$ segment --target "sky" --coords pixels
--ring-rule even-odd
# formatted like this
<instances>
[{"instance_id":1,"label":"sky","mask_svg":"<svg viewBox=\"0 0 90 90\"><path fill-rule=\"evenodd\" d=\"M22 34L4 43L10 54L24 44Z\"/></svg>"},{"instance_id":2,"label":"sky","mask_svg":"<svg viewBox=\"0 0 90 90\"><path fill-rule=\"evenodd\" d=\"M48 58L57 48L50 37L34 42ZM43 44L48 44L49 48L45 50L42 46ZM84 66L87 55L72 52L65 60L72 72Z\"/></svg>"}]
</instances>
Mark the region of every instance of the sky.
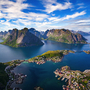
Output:
<instances>
[{"instance_id":1,"label":"sky","mask_svg":"<svg viewBox=\"0 0 90 90\"><path fill-rule=\"evenodd\" d=\"M7 30L15 28L19 29L23 29L25 27L30 28L34 28L39 31L46 31L48 29L59 29L63 28L71 30L79 31L83 31L87 32L90 31L90 0L0 0L0 31L9 31Z\"/></svg>"}]
</instances>

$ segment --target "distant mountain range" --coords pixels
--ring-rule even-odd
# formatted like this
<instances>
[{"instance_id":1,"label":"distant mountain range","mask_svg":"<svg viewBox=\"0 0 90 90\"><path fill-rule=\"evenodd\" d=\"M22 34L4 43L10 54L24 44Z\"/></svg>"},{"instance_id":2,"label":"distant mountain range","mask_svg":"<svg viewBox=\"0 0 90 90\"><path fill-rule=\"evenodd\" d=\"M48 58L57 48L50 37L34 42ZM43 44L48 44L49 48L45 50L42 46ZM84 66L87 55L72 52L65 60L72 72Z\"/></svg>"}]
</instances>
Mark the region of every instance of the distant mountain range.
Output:
<instances>
[{"instance_id":1,"label":"distant mountain range","mask_svg":"<svg viewBox=\"0 0 90 90\"><path fill-rule=\"evenodd\" d=\"M82 35L83 36L89 36L90 34L90 32L89 32L77 31L71 30L72 33L78 33Z\"/></svg>"},{"instance_id":2,"label":"distant mountain range","mask_svg":"<svg viewBox=\"0 0 90 90\"><path fill-rule=\"evenodd\" d=\"M36 30L33 28L27 29L29 28L25 28L21 30L15 29L3 32L0 32L0 38L2 38L6 40L2 43L4 44L15 47L31 46L32 45L41 45L43 44L41 40L40 39L52 40L54 41L66 43L72 44L70 43L84 43L85 45L86 41L86 39L82 36L85 36L90 35L90 33L85 32L81 31L68 30L64 29L56 29L46 30L45 32L43 31L40 32Z\"/></svg>"}]
</instances>

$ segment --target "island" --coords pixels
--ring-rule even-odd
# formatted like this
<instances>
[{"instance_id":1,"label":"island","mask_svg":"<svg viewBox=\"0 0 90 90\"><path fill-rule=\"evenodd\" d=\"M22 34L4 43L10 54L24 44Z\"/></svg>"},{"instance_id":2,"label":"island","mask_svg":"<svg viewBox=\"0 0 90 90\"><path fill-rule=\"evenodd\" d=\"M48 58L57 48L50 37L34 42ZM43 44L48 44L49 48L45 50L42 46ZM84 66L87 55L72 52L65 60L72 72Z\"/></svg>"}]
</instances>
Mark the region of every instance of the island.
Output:
<instances>
[{"instance_id":1,"label":"island","mask_svg":"<svg viewBox=\"0 0 90 90\"><path fill-rule=\"evenodd\" d=\"M82 72L78 70L74 71L76 70L70 70L70 67L68 66L64 66L62 67L60 68L62 69L56 69L54 72L56 76L54 77L58 77L58 80L62 79L60 80L66 80L64 81L68 84L62 86L63 88L63 90L90 90L90 70L86 70L83 72Z\"/></svg>"},{"instance_id":2,"label":"island","mask_svg":"<svg viewBox=\"0 0 90 90\"><path fill-rule=\"evenodd\" d=\"M86 44L87 43L86 40L81 34L77 33L72 33L70 30L66 29L50 29L52 30L47 30L44 35L45 39L50 40L51 40L64 43L71 44Z\"/></svg>"},{"instance_id":3,"label":"island","mask_svg":"<svg viewBox=\"0 0 90 90\"><path fill-rule=\"evenodd\" d=\"M6 45L13 47L26 47L36 45L43 45L44 44L38 37L33 34L29 32L28 28L25 28L21 30L15 29L12 30L11 34L9 34L9 36L4 40L5 41L0 43Z\"/></svg>"}]
</instances>

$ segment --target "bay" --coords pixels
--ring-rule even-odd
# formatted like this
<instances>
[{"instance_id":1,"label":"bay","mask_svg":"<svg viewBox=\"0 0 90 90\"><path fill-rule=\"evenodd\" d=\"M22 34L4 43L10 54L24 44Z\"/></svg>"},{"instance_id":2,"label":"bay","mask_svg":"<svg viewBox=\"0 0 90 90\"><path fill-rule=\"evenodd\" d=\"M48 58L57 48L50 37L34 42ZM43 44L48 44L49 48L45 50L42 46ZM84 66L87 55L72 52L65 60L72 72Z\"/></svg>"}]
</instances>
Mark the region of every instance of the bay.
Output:
<instances>
[{"instance_id":1,"label":"bay","mask_svg":"<svg viewBox=\"0 0 90 90\"><path fill-rule=\"evenodd\" d=\"M15 48L8 46L0 44L0 62L7 62L12 60L21 59L26 59L34 57L38 55L42 55L40 54L44 53L49 50L66 50L64 49L71 50L81 51L84 50L90 50L90 44L68 44L52 41L48 41L50 40L44 41L43 39L44 45L40 46L36 46L26 47ZM90 36L85 37L89 40L88 42L90 42L90 37ZM1 43L3 40L0 40Z\"/></svg>"},{"instance_id":2,"label":"bay","mask_svg":"<svg viewBox=\"0 0 90 90\"><path fill-rule=\"evenodd\" d=\"M50 40L44 41L43 39L44 45L42 46L33 46L29 47L15 48L4 45L1 45L0 43L0 62L7 62L12 60L21 59L26 59L31 58L35 56L40 55L45 52L49 50L74 50L77 52L73 54L74 53L70 53L67 55L65 55L61 62L57 63L51 62L53 61L48 61L44 64L40 65L38 65L34 63L23 63L19 66L14 69L14 72L17 73L22 73L27 75L27 76L24 81L23 84L17 84L13 83L12 86L13 87L18 87L23 89L21 90L32 90L35 88L33 87L39 86L43 88L45 89L43 90L62 90L62 85L67 83L63 82L65 81L57 80L57 79L54 74L53 71L57 69L57 68L61 68L63 66L67 66L65 65L71 66L69 67L73 70L77 70L84 71L86 69L90 69L90 55L80 51L86 50L90 50L90 44L68 44L52 41L48 41ZM89 43L90 43L90 36L85 37L87 38ZM0 40L1 43L4 40Z\"/></svg>"}]
</instances>

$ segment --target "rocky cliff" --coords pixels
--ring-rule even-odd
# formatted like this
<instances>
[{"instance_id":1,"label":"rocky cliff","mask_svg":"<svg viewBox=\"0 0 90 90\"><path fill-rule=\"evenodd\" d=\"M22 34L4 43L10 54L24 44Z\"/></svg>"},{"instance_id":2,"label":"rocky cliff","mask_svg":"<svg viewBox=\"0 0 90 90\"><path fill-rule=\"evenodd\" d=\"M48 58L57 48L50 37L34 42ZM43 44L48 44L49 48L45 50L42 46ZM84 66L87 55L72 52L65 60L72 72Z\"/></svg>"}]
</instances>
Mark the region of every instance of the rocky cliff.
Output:
<instances>
[{"instance_id":1,"label":"rocky cliff","mask_svg":"<svg viewBox=\"0 0 90 90\"><path fill-rule=\"evenodd\" d=\"M73 44L76 43L80 43L85 44L86 43L86 39L81 35L77 33L75 34L68 30L62 29L51 29L53 30L49 30L46 35L46 36L48 40L52 40L56 41L70 44L73 43Z\"/></svg>"},{"instance_id":2,"label":"rocky cliff","mask_svg":"<svg viewBox=\"0 0 90 90\"><path fill-rule=\"evenodd\" d=\"M22 30L13 29L12 32L7 39L3 42L1 43L7 45L14 47L26 47L34 45L43 45L43 42L37 37L33 34L28 31L28 28L25 28Z\"/></svg>"}]
</instances>

